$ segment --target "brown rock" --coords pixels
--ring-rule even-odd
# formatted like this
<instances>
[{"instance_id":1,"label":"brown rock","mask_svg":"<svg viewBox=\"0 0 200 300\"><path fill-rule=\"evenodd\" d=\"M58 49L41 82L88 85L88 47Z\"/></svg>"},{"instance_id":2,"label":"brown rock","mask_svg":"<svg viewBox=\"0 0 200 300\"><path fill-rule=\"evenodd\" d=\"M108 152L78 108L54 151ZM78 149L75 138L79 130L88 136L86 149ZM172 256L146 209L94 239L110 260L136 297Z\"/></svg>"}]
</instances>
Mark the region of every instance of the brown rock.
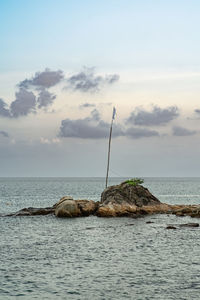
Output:
<instances>
[{"instance_id":1,"label":"brown rock","mask_svg":"<svg viewBox=\"0 0 200 300\"><path fill-rule=\"evenodd\" d=\"M121 183L121 184L109 187L104 190L101 195L101 203L105 205L109 203L122 204L126 203L127 204L138 206L138 207L152 205L156 205L160 204L160 201L154 196L150 193L148 189L140 185L131 185L125 182Z\"/></svg>"},{"instance_id":2,"label":"brown rock","mask_svg":"<svg viewBox=\"0 0 200 300\"><path fill-rule=\"evenodd\" d=\"M91 200L73 200L73 198L69 196L66 196L62 198L54 205L55 209L55 215L58 217L74 217L87 216L91 215L95 213L98 207L98 203Z\"/></svg>"},{"instance_id":3,"label":"brown rock","mask_svg":"<svg viewBox=\"0 0 200 300\"><path fill-rule=\"evenodd\" d=\"M118 185L111 186L104 190L101 196L101 201L98 209L96 215L102 217L118 217L122 216L137 217L150 213L147 207L158 206L161 204L159 200L150 193L147 189L140 185L131 185L125 182Z\"/></svg>"},{"instance_id":4,"label":"brown rock","mask_svg":"<svg viewBox=\"0 0 200 300\"><path fill-rule=\"evenodd\" d=\"M64 200L59 204L56 207L55 211L55 215L58 217L66 217L70 218L73 217L77 217L81 216L81 212L78 206L78 204L75 200L67 199L65 200Z\"/></svg>"},{"instance_id":5,"label":"brown rock","mask_svg":"<svg viewBox=\"0 0 200 300\"><path fill-rule=\"evenodd\" d=\"M132 217L136 216L137 212L137 207L134 205L130 205L125 203L123 204L108 203L107 205L101 204L100 205L97 210L96 215L100 217L113 217L128 216Z\"/></svg>"},{"instance_id":6,"label":"brown rock","mask_svg":"<svg viewBox=\"0 0 200 300\"><path fill-rule=\"evenodd\" d=\"M65 196L61 198L58 202L53 205L53 208L55 208L63 202L67 200L72 200L74 199L70 196Z\"/></svg>"},{"instance_id":7,"label":"brown rock","mask_svg":"<svg viewBox=\"0 0 200 300\"><path fill-rule=\"evenodd\" d=\"M82 216L87 216L95 214L96 211L98 207L99 202L95 202L91 200L74 200L76 201L81 212Z\"/></svg>"}]
</instances>

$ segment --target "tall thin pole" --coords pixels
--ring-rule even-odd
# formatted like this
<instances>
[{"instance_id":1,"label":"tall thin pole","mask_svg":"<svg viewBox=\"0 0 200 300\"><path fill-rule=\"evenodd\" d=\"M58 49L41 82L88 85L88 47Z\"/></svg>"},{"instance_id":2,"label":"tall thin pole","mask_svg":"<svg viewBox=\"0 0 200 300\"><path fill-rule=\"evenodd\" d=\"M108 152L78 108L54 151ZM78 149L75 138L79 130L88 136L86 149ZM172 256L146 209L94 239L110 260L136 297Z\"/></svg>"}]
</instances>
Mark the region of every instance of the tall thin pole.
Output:
<instances>
[{"instance_id":1,"label":"tall thin pole","mask_svg":"<svg viewBox=\"0 0 200 300\"><path fill-rule=\"evenodd\" d=\"M108 176L109 172L110 158L111 142L112 135L112 131L113 121L115 117L116 111L115 107L113 107L112 122L111 120L110 132L109 137L108 152L107 166L106 179L106 189L108 185Z\"/></svg>"}]
</instances>

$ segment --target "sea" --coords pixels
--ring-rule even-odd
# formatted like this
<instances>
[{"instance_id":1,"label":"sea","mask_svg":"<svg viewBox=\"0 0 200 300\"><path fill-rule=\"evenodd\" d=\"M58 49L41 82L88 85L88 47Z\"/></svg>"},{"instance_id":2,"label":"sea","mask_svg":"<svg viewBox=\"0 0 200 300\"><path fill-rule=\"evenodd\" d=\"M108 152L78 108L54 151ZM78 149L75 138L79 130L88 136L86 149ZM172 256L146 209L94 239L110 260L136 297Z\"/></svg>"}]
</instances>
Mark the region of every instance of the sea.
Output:
<instances>
[{"instance_id":1,"label":"sea","mask_svg":"<svg viewBox=\"0 0 200 300\"><path fill-rule=\"evenodd\" d=\"M0 299L62 299L111 300L122 299L147 300L152 299L167 300L200 299L200 228L181 228L174 230L166 230L167 225L174 225L183 223L194 222L200 223L200 219L170 215L155 215L137 219L127 218L100 218L93 216L69 219L65 218L57 218L51 214L46 216L16 217L0 217ZM83 199L100 200L100 196L105 187L105 178L0 178L0 214L4 214L17 211L25 207L48 207L56 203L61 197L69 195L76 199ZM200 204L200 178L144 178L144 185L162 202L173 204ZM125 179L124 178L109 178L109 185L118 184Z\"/></svg>"}]
</instances>

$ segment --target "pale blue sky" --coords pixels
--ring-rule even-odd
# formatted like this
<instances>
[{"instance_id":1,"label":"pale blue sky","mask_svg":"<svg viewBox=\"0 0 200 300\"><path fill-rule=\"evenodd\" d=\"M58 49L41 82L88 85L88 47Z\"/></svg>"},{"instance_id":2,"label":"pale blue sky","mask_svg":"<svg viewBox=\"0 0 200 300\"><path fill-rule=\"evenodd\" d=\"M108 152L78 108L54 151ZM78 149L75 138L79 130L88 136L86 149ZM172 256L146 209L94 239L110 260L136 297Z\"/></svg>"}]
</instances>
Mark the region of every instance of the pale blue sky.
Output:
<instances>
[{"instance_id":1,"label":"pale blue sky","mask_svg":"<svg viewBox=\"0 0 200 300\"><path fill-rule=\"evenodd\" d=\"M0 14L1 26L0 33L1 55L1 71L37 70L47 66L66 69L74 65L78 67L83 64L97 66L102 68L131 69L136 67L153 68L180 68L185 67L190 69L199 67L200 61L199 53L200 49L198 30L200 26L199 12L200 8L200 2L195 0L187 1L181 0L169 1L155 0L151 1L147 0L136 1L132 0L88 1L45 0L41 1L11 0L0 0Z\"/></svg>"},{"instance_id":2,"label":"pale blue sky","mask_svg":"<svg viewBox=\"0 0 200 300\"><path fill-rule=\"evenodd\" d=\"M200 114L200 40L199 36L200 22L200 2L196 0L118 0L86 1L48 0L0 0L0 100L0 171L0 176L104 176L106 160L107 140L102 138L110 121L113 104L117 109L116 127L114 131L111 166L115 174L126 176L200 176L199 148L200 132L199 128ZM38 84L36 72L45 73L45 68L49 68L48 74L54 77L55 83ZM80 87L80 74L85 77L84 86ZM26 79L21 91L17 85ZM95 67L94 72L86 68Z\"/></svg>"}]
</instances>

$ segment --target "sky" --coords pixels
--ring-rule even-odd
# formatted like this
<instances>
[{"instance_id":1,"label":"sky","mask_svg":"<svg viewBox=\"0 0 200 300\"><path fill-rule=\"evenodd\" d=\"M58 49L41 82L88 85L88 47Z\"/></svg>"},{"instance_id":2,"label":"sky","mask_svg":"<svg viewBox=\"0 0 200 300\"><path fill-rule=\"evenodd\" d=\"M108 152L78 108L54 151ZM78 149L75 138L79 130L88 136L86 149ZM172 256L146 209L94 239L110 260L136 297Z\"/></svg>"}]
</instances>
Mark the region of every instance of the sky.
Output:
<instances>
[{"instance_id":1,"label":"sky","mask_svg":"<svg viewBox=\"0 0 200 300\"><path fill-rule=\"evenodd\" d=\"M114 122L111 149L110 176L131 177L200 176L200 42L199 38L200 20L200 2L196 0L150 0L112 0L106 1L78 0L74 1L58 0L0 0L0 43L1 47L0 64L0 177L51 176L69 176L82 177L105 176L106 171L109 131L113 107L117 108Z\"/></svg>"}]
</instances>

